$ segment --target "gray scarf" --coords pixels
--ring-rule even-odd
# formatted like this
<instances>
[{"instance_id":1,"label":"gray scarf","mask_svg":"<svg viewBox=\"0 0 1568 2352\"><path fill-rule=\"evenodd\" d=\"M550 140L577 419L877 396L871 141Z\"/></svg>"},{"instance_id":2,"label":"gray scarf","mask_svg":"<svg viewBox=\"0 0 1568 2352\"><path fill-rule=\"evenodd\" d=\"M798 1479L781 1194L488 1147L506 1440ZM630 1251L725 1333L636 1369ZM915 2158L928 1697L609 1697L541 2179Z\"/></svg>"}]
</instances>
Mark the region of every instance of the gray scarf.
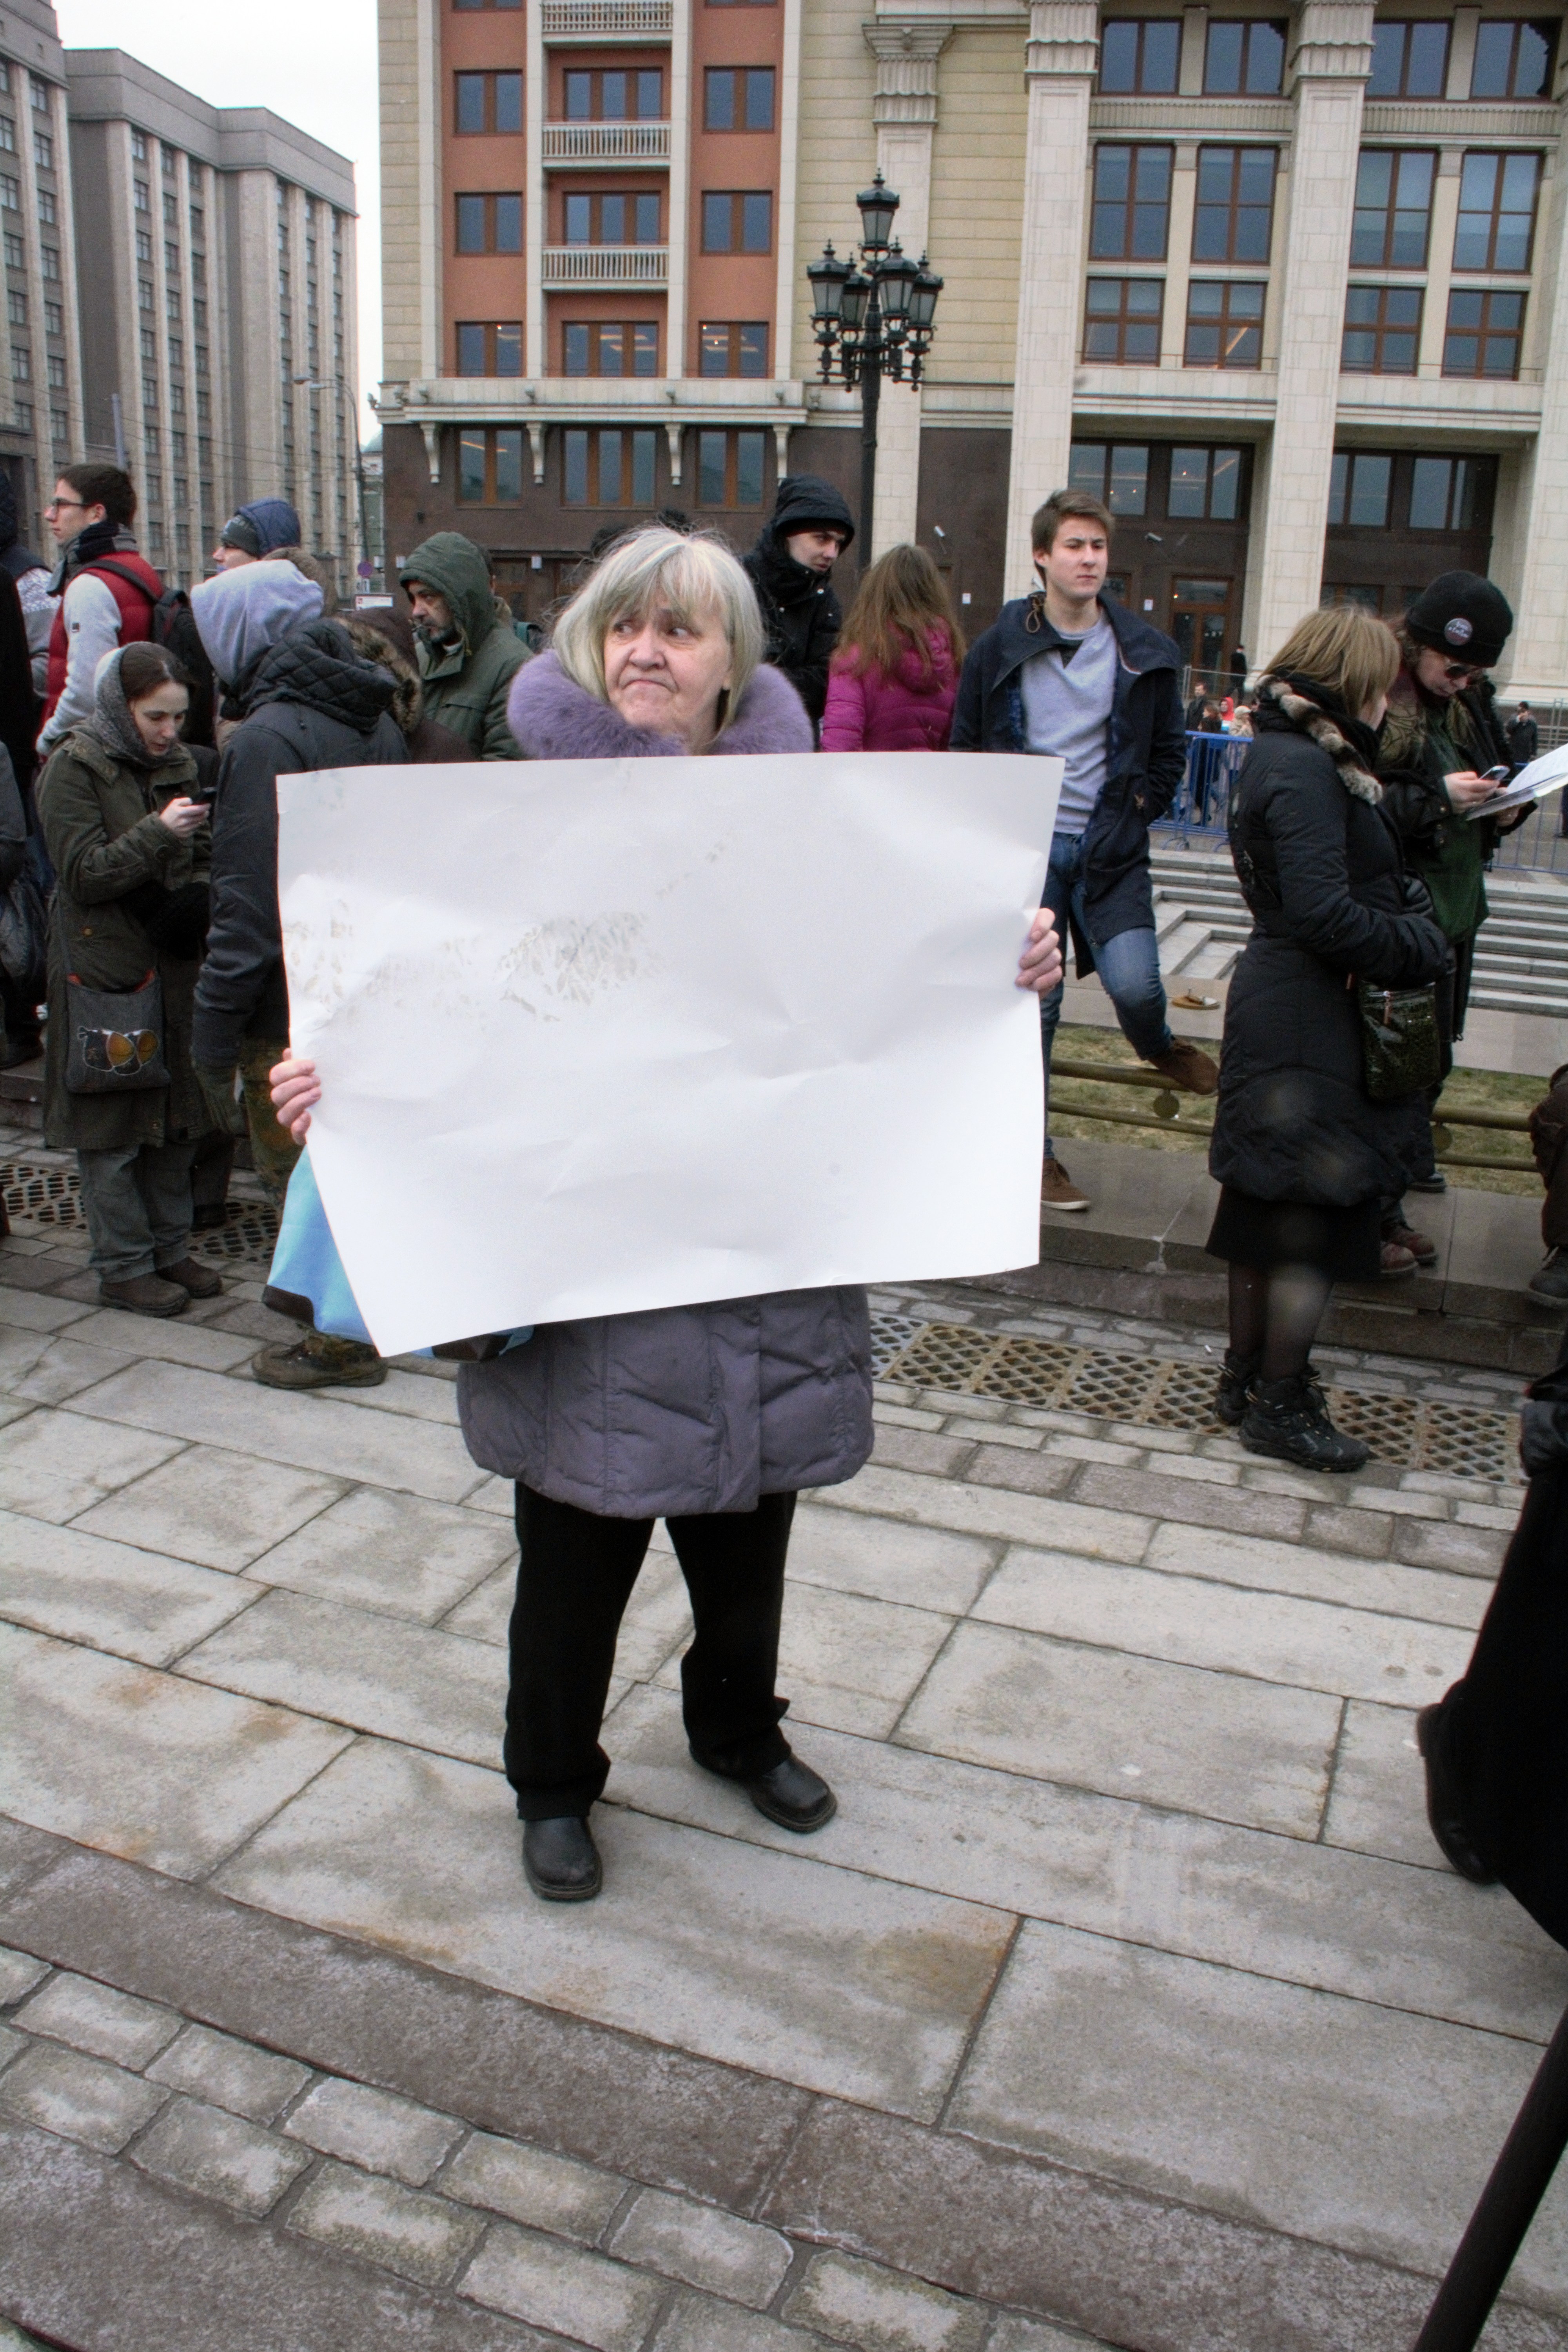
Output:
<instances>
[{"instance_id":1,"label":"gray scarf","mask_svg":"<svg viewBox=\"0 0 1568 2352\"><path fill-rule=\"evenodd\" d=\"M121 670L124 648L118 648L105 659L97 680L93 713L79 724L81 730L101 744L114 757L152 772L184 756L185 747L178 737L166 753L155 755L149 751L139 731L123 690Z\"/></svg>"}]
</instances>

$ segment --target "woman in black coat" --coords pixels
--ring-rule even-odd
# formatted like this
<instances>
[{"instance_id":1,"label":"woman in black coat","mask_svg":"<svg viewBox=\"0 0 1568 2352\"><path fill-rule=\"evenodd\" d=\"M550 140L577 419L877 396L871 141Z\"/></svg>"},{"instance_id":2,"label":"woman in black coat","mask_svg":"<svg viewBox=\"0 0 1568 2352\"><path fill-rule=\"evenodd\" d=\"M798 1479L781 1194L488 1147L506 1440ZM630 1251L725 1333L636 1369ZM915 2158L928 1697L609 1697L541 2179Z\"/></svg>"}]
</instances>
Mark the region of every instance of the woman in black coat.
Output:
<instances>
[{"instance_id":1,"label":"woman in black coat","mask_svg":"<svg viewBox=\"0 0 1568 2352\"><path fill-rule=\"evenodd\" d=\"M1334 1430L1309 1367L1310 1350L1333 1281L1375 1281L1380 1263L1380 1202L1399 1192L1426 1100L1374 1101L1366 1093L1355 982L1403 989L1436 982L1449 954L1423 889L1404 877L1400 843L1374 778L1375 735L1400 659L1394 636L1359 607L1322 608L1297 626L1256 696L1254 742L1230 796L1231 852L1255 927L1228 990L1210 1170L1223 1186L1207 1250L1229 1263L1230 1339L1217 1408L1250 1450L1326 1470L1360 1468L1368 1449Z\"/></svg>"}]
</instances>

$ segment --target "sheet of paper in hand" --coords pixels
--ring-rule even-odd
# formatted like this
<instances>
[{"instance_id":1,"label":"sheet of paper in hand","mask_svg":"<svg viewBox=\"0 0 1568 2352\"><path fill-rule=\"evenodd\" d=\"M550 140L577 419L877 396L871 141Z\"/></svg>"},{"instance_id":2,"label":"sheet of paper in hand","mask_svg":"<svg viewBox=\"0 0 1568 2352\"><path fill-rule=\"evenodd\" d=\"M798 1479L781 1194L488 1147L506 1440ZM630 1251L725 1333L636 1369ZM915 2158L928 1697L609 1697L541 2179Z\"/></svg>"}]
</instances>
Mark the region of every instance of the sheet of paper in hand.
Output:
<instances>
[{"instance_id":1,"label":"sheet of paper in hand","mask_svg":"<svg viewBox=\"0 0 1568 2352\"><path fill-rule=\"evenodd\" d=\"M823 1285L969 1275L1036 1262L1043 1105L1037 999L1013 983L1046 869L1062 763L1038 756L837 754L361 769L279 778L279 884L295 1050L316 1059L323 1089L310 1135L313 1167L340 1253L367 1326L384 1353L508 1328Z\"/></svg>"}]
</instances>

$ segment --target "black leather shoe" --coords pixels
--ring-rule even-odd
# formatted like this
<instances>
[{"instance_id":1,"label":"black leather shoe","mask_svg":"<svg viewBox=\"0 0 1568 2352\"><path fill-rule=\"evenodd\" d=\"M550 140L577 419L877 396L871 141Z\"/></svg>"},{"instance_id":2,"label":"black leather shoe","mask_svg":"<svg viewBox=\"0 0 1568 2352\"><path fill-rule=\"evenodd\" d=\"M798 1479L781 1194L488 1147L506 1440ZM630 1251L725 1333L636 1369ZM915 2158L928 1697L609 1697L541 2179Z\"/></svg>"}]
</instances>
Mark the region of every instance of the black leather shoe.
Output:
<instances>
[{"instance_id":1,"label":"black leather shoe","mask_svg":"<svg viewBox=\"0 0 1568 2352\"><path fill-rule=\"evenodd\" d=\"M1498 1880L1479 1854L1465 1826L1459 1800L1445 1763L1442 1738L1443 1705L1436 1702L1418 1712L1415 1727L1417 1746L1426 1766L1426 1811L1434 1839L1456 1873L1477 1885L1494 1885Z\"/></svg>"},{"instance_id":2,"label":"black leather shoe","mask_svg":"<svg viewBox=\"0 0 1568 2352\"><path fill-rule=\"evenodd\" d=\"M790 1831L805 1835L825 1825L837 1811L837 1798L828 1784L793 1753L765 1773L742 1782L756 1809L767 1819Z\"/></svg>"},{"instance_id":3,"label":"black leather shoe","mask_svg":"<svg viewBox=\"0 0 1568 2352\"><path fill-rule=\"evenodd\" d=\"M591 1900L602 1889L603 1874L601 1859L586 1819L577 1817L562 1817L524 1822L522 1853L526 1879L536 1895L548 1901L571 1902Z\"/></svg>"},{"instance_id":4,"label":"black leather shoe","mask_svg":"<svg viewBox=\"0 0 1568 2352\"><path fill-rule=\"evenodd\" d=\"M1227 1426L1237 1427L1245 1417L1257 1384L1258 1362L1258 1357L1243 1358L1228 1348L1224 1357L1218 1380L1215 1408L1217 1419Z\"/></svg>"}]
</instances>

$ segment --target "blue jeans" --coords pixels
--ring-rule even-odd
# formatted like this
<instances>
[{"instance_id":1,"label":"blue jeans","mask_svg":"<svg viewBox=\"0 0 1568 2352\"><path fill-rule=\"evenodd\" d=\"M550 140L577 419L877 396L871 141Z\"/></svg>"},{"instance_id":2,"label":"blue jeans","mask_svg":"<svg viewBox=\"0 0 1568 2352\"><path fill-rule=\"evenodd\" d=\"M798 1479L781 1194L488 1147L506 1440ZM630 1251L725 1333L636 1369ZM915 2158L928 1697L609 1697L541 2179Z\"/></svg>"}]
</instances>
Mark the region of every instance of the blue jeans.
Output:
<instances>
[{"instance_id":1,"label":"blue jeans","mask_svg":"<svg viewBox=\"0 0 1568 2352\"><path fill-rule=\"evenodd\" d=\"M1069 910L1093 947L1096 969L1115 1010L1122 1032L1142 1060L1154 1060L1172 1047L1173 1040L1166 1020L1166 1000L1159 968L1156 935L1152 926L1123 931L1103 942L1096 940L1085 913L1082 835L1058 833L1053 837L1042 904L1052 908L1065 957L1070 954L1068 917ZM1046 1096L1046 1157L1054 1157L1049 1130L1050 1067L1055 1036L1060 1017L1065 988L1065 982L1040 1000L1040 1019Z\"/></svg>"}]
</instances>

